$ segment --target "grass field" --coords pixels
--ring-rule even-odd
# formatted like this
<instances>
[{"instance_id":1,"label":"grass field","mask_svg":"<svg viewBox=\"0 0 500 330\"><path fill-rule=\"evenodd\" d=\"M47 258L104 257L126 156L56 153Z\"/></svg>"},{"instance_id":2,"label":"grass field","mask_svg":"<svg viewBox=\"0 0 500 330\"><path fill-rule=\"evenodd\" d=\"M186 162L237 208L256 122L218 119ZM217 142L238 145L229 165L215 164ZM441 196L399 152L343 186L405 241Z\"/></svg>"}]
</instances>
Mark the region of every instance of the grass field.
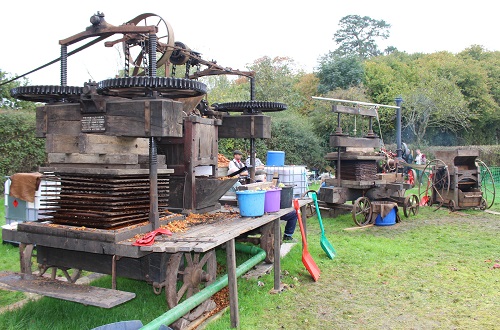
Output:
<instances>
[{"instance_id":1,"label":"grass field","mask_svg":"<svg viewBox=\"0 0 500 330\"><path fill-rule=\"evenodd\" d=\"M332 260L328 259L319 244L319 227L316 217L308 218L308 235L309 251L321 270L321 278L314 283L301 261L301 247L298 243L282 261L282 281L289 288L280 294L270 294L273 284L273 273L254 280L238 279L239 303L241 329L497 329L500 304L500 270L493 267L500 262L499 240L500 216L473 210L451 213L447 210L424 207L416 217L406 219L394 226L365 228L356 230L343 230L355 225L350 215L323 219L328 239L336 249L338 255ZM149 285L134 280L119 279L119 289L136 293L137 297L129 302L109 310L48 298L28 303L23 308L0 314L0 329L87 329L117 321L139 319L145 324L164 312L166 305L164 295L156 296ZM0 250L1 270L18 270L17 248L5 243ZM220 319L209 324L207 329L228 329L230 324L228 311ZM93 284L110 288L110 277L104 277ZM1 305L20 298L15 296L9 300L0 300ZM298 227L294 237L300 241ZM11 295L2 291L2 296ZM258 280L265 285L258 286Z\"/></svg>"}]
</instances>

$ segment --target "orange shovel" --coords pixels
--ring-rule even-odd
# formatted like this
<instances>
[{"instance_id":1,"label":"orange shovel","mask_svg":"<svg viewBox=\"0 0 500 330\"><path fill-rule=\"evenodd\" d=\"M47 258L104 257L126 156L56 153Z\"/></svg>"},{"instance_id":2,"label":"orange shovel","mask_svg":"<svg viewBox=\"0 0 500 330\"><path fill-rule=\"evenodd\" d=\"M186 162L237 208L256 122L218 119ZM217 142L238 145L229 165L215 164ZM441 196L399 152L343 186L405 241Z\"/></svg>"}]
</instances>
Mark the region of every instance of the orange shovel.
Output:
<instances>
[{"instance_id":1,"label":"orange shovel","mask_svg":"<svg viewBox=\"0 0 500 330\"><path fill-rule=\"evenodd\" d=\"M317 281L320 276L320 270L311 256L308 251L307 246L306 236L303 225L301 215L298 199L294 199L294 207L296 211L299 224L302 238L303 250L302 257L302 261L304 265L311 275L314 281Z\"/></svg>"}]
</instances>

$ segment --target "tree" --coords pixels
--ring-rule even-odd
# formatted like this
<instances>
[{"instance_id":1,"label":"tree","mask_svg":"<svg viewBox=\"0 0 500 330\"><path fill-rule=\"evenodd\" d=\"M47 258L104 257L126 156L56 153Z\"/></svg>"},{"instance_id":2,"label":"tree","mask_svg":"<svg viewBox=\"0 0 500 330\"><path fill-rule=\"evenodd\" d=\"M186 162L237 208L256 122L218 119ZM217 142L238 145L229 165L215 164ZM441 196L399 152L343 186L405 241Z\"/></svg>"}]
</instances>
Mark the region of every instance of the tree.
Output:
<instances>
[{"instance_id":1,"label":"tree","mask_svg":"<svg viewBox=\"0 0 500 330\"><path fill-rule=\"evenodd\" d=\"M6 84L0 85L0 108L7 109L22 109L31 110L35 109L35 103L27 101L24 101L13 98L10 94L10 90L16 87L28 85L28 81L25 77L21 80L15 80ZM9 73L5 72L0 69L0 84L12 79L11 75Z\"/></svg>"},{"instance_id":2,"label":"tree","mask_svg":"<svg viewBox=\"0 0 500 330\"><path fill-rule=\"evenodd\" d=\"M342 18L339 22L340 28L334 35L333 39L339 46L335 51L335 53L342 57L349 55L355 55L362 59L366 59L375 56L381 55L375 40L377 38L387 39L390 34L388 29L392 26L383 20L376 20L366 16L362 17L358 15L349 15Z\"/></svg>"},{"instance_id":3,"label":"tree","mask_svg":"<svg viewBox=\"0 0 500 330\"><path fill-rule=\"evenodd\" d=\"M279 57L271 58L266 56L256 60L248 69L256 72L255 79L255 85L256 99L260 101L264 101L281 102L287 104L289 108L296 108L300 107L300 97L296 91L295 86L298 80L304 73L296 68L295 62L291 58L285 57Z\"/></svg>"},{"instance_id":4,"label":"tree","mask_svg":"<svg viewBox=\"0 0 500 330\"><path fill-rule=\"evenodd\" d=\"M314 110L314 101L311 97L316 95L318 90L319 83L319 79L314 74L310 73L311 74L306 74L300 77L298 81L294 87L297 91L301 98L301 104L299 108L298 107L298 112L302 115L307 115Z\"/></svg>"},{"instance_id":5,"label":"tree","mask_svg":"<svg viewBox=\"0 0 500 330\"><path fill-rule=\"evenodd\" d=\"M467 104L458 87L451 81L431 74L426 77L422 77L421 83L403 96L404 101L402 113L404 119L403 128L408 127L414 135L416 145L421 145L430 129L437 129L438 131L451 133L456 136L462 131L470 128L471 121L475 116L467 110Z\"/></svg>"},{"instance_id":6,"label":"tree","mask_svg":"<svg viewBox=\"0 0 500 330\"><path fill-rule=\"evenodd\" d=\"M321 95L338 88L345 89L356 86L359 86L362 80L364 72L362 64L358 56L348 55L342 57L331 51L320 59L317 74L319 81L318 91Z\"/></svg>"}]
</instances>

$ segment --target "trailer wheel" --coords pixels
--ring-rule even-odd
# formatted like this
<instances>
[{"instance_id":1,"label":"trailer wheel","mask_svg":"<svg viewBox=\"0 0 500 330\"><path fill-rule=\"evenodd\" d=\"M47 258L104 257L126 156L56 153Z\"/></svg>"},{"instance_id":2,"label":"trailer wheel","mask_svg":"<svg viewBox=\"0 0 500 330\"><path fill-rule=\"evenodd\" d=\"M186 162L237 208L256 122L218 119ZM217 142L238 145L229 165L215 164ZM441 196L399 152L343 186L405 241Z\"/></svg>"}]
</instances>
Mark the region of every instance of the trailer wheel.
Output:
<instances>
[{"instance_id":1,"label":"trailer wheel","mask_svg":"<svg viewBox=\"0 0 500 330\"><path fill-rule=\"evenodd\" d=\"M352 216L355 223L359 226L364 226L370 224L372 221L372 211L371 204L370 200L366 197L359 197L354 203L352 211Z\"/></svg>"},{"instance_id":2,"label":"trailer wheel","mask_svg":"<svg viewBox=\"0 0 500 330\"><path fill-rule=\"evenodd\" d=\"M419 199L417 195L413 194L408 196L407 196L404 201L403 209L405 217L409 217L410 215L414 216L418 214L419 206Z\"/></svg>"},{"instance_id":3,"label":"trailer wheel","mask_svg":"<svg viewBox=\"0 0 500 330\"><path fill-rule=\"evenodd\" d=\"M34 246L35 245L31 244L20 243L19 247L20 259L20 270L22 274L27 275L31 275L33 274L32 267L33 264L32 259L33 254Z\"/></svg>"},{"instance_id":4,"label":"trailer wheel","mask_svg":"<svg viewBox=\"0 0 500 330\"><path fill-rule=\"evenodd\" d=\"M165 286L167 305L171 308L177 306L181 301L190 297L214 282L217 274L217 266L215 250L213 249L205 253L181 252L171 255L167 264ZM209 299L189 312L183 318L189 321L192 321L200 316L214 305L213 301Z\"/></svg>"},{"instance_id":5,"label":"trailer wheel","mask_svg":"<svg viewBox=\"0 0 500 330\"><path fill-rule=\"evenodd\" d=\"M448 206L449 210L452 212L454 212L456 210L456 206L454 201L452 200L450 200Z\"/></svg>"}]
</instances>

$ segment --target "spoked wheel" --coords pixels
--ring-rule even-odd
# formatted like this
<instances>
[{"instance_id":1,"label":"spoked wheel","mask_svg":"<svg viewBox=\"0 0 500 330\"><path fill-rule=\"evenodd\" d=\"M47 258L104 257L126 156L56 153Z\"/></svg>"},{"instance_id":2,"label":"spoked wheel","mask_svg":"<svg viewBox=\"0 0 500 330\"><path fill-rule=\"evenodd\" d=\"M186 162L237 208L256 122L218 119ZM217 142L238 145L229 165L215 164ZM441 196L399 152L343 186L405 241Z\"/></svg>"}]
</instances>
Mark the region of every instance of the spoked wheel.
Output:
<instances>
[{"instance_id":1,"label":"spoked wheel","mask_svg":"<svg viewBox=\"0 0 500 330\"><path fill-rule=\"evenodd\" d=\"M414 216L418 214L419 206L419 199L417 195L413 194L408 196L407 196L404 201L403 209L405 217L409 217L410 215Z\"/></svg>"},{"instance_id":2,"label":"spoked wheel","mask_svg":"<svg viewBox=\"0 0 500 330\"><path fill-rule=\"evenodd\" d=\"M171 255L167 264L166 275L166 285L165 285L167 305L171 308L177 306L181 301L190 297L214 282L216 278L217 266L215 250L213 249L203 254L201 253L187 252L185 253L181 252ZM207 310L213 309L214 302L210 298L191 311L182 318L189 321L194 320L203 314Z\"/></svg>"},{"instance_id":3,"label":"spoked wheel","mask_svg":"<svg viewBox=\"0 0 500 330\"><path fill-rule=\"evenodd\" d=\"M43 276L47 271L47 270L51 269L51 279L56 279L58 273L63 275L69 283L74 283L80 278L82 273L81 269L76 269L64 267L50 266L45 265L41 264L37 264L33 263L33 259L36 259L36 255L35 251L33 244L27 244L21 243L19 247L21 268L20 268L22 275L35 276L34 272L38 271L37 272L36 276Z\"/></svg>"},{"instance_id":4,"label":"spoked wheel","mask_svg":"<svg viewBox=\"0 0 500 330\"><path fill-rule=\"evenodd\" d=\"M354 203L352 211L352 216L355 223L359 226L364 226L370 224L372 221L372 211L371 204L370 200L366 197L359 197Z\"/></svg>"},{"instance_id":5,"label":"spoked wheel","mask_svg":"<svg viewBox=\"0 0 500 330\"><path fill-rule=\"evenodd\" d=\"M483 161L477 159L477 164L479 168L480 172L480 185L482 193L482 198L485 201L481 200L482 205L480 205L480 209L484 210L485 209L489 209L493 204L495 200L495 192L496 194L495 187L494 176L490 170Z\"/></svg>"},{"instance_id":6,"label":"spoked wheel","mask_svg":"<svg viewBox=\"0 0 500 330\"><path fill-rule=\"evenodd\" d=\"M455 200L450 200L448 204L448 207L451 212L454 212L456 209L456 205L454 201Z\"/></svg>"},{"instance_id":7,"label":"spoked wheel","mask_svg":"<svg viewBox=\"0 0 500 330\"><path fill-rule=\"evenodd\" d=\"M306 217L308 218L316 215L316 208L313 202L306 205ZM308 190L301 196L304 197L310 197L310 193L318 193L314 190Z\"/></svg>"},{"instance_id":8,"label":"spoked wheel","mask_svg":"<svg viewBox=\"0 0 500 330\"><path fill-rule=\"evenodd\" d=\"M420 205L431 205L435 202L442 204L444 200L443 195L449 191L450 187L450 174L448 170L448 166L442 160L436 159L429 162L421 172L419 176L419 195Z\"/></svg>"},{"instance_id":9,"label":"spoked wheel","mask_svg":"<svg viewBox=\"0 0 500 330\"><path fill-rule=\"evenodd\" d=\"M69 283L74 283L81 277L82 271L81 269L77 269L65 267L49 266L40 265L39 268L39 276L43 276L50 268L51 272L51 279L56 279L58 275L58 272L62 273L62 274L66 279Z\"/></svg>"},{"instance_id":10,"label":"spoked wheel","mask_svg":"<svg viewBox=\"0 0 500 330\"><path fill-rule=\"evenodd\" d=\"M34 244L30 244L20 243L19 247L20 259L20 271L23 275L27 275L29 276L33 275L33 264L32 260L34 248Z\"/></svg>"},{"instance_id":11,"label":"spoked wheel","mask_svg":"<svg viewBox=\"0 0 500 330\"><path fill-rule=\"evenodd\" d=\"M173 30L169 23L159 16L151 13L145 13L147 14L142 14L131 20L127 23L137 26L155 26L158 28L157 37L157 44L156 51L157 63L156 67L160 67L168 61L174 50L174 35ZM131 76L140 76L144 75L144 68L147 64L149 48L149 36L137 34L133 35L125 35L125 40L122 42L125 54L130 64L132 71Z\"/></svg>"}]
</instances>

